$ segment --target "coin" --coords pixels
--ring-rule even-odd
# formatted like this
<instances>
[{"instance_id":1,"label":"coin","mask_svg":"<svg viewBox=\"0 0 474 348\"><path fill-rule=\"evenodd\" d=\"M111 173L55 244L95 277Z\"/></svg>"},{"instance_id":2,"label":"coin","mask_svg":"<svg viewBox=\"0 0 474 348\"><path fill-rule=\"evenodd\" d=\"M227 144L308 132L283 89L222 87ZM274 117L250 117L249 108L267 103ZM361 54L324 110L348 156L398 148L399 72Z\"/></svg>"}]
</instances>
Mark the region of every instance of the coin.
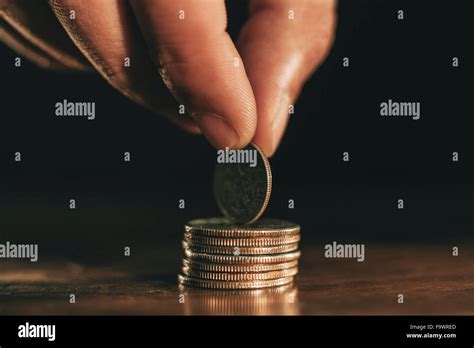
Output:
<instances>
[{"instance_id":1,"label":"coin","mask_svg":"<svg viewBox=\"0 0 474 348\"><path fill-rule=\"evenodd\" d=\"M183 285L187 286L191 286L204 288L219 289L252 289L270 287L279 286L291 283L293 280L293 276L267 280L245 281L228 281L206 280L200 279L179 274L178 277L178 282Z\"/></svg>"},{"instance_id":2,"label":"coin","mask_svg":"<svg viewBox=\"0 0 474 348\"><path fill-rule=\"evenodd\" d=\"M298 270L297 267L275 271L255 273L229 273L209 272L197 270L189 267L183 267L182 270L183 274L189 276L197 278L204 279L226 281L241 281L264 280L275 279L279 278L292 276L296 275Z\"/></svg>"},{"instance_id":3,"label":"coin","mask_svg":"<svg viewBox=\"0 0 474 348\"><path fill-rule=\"evenodd\" d=\"M277 237L270 237L248 238L227 238L205 237L186 232L184 236L184 240L188 242L211 246L243 247L262 247L275 246L295 243L300 241L300 235L292 235Z\"/></svg>"},{"instance_id":4,"label":"coin","mask_svg":"<svg viewBox=\"0 0 474 348\"><path fill-rule=\"evenodd\" d=\"M183 248L191 250L195 252L202 253L224 255L265 255L280 254L289 252L294 251L298 249L298 243L295 243L277 246L267 247L237 247L215 246L209 246L193 243L189 243L183 240Z\"/></svg>"},{"instance_id":5,"label":"coin","mask_svg":"<svg viewBox=\"0 0 474 348\"><path fill-rule=\"evenodd\" d=\"M257 264L278 263L291 261L296 260L300 257L300 252L298 251L288 253L284 254L251 256L217 255L202 253L195 252L188 249L184 249L185 256L189 259L194 260L214 263L235 264Z\"/></svg>"},{"instance_id":6,"label":"coin","mask_svg":"<svg viewBox=\"0 0 474 348\"><path fill-rule=\"evenodd\" d=\"M192 220L185 225L185 232L198 236L224 238L255 238L272 237L270 238L292 235L298 235L300 232L300 226L294 223L282 220L265 218L259 220L249 225L241 225L233 223L229 219L216 217L217 218L201 219Z\"/></svg>"},{"instance_id":7,"label":"coin","mask_svg":"<svg viewBox=\"0 0 474 348\"><path fill-rule=\"evenodd\" d=\"M214 189L214 194L219 208L225 217L237 223L251 223L257 220L263 213L267 206L271 195L272 179L270 164L261 150L254 144L250 144L241 150L230 150L233 151L241 151L242 154L250 154L255 157L255 163L249 163L245 161L238 163L218 163L215 168L213 185Z\"/></svg>"},{"instance_id":8,"label":"coin","mask_svg":"<svg viewBox=\"0 0 474 348\"><path fill-rule=\"evenodd\" d=\"M211 272L238 273L264 272L281 270L290 268L297 267L298 263L298 260L296 260L285 262L269 264L255 264L239 265L225 264L207 263L195 261L189 259L183 258L183 266L193 268L193 269Z\"/></svg>"}]
</instances>

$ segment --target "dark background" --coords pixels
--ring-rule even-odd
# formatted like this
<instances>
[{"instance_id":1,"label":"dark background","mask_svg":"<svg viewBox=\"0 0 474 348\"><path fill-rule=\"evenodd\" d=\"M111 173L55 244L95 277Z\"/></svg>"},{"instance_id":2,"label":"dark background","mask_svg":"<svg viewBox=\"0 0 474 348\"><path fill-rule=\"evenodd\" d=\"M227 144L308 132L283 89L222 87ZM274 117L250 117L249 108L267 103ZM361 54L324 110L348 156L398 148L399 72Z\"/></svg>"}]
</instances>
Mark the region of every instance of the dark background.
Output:
<instances>
[{"instance_id":1,"label":"dark background","mask_svg":"<svg viewBox=\"0 0 474 348\"><path fill-rule=\"evenodd\" d=\"M285 137L271 163L274 179L272 197L265 215L295 221L302 225L303 243L350 242L388 244L437 243L443 245L473 241L473 230L472 91L472 19L468 1L376 1L348 0L340 2L336 42L327 60L306 86L296 106ZM1 45L0 54L2 96L0 124L0 241L40 243L40 259L59 256L82 262L106 263L123 255L123 246L130 245L135 256L175 248L179 259L183 223L192 218L219 215L212 193L212 176L216 153L202 137L187 134L165 120L133 104L96 75L68 74L45 71L25 62L20 70L14 67L15 53ZM96 102L96 119L58 117L54 116L54 103L64 100ZM384 118L379 115L380 102L389 100L421 102L421 120L400 117ZM229 30L234 37L247 14L244 2L236 1L229 8ZM77 200L77 210L69 210L68 203L72 197ZM22 152L22 163L13 162L15 151ZM123 162L124 151L131 151L132 162ZM405 210L396 209L399 197L405 200ZM460 153L460 161L456 163L451 160L453 150ZM342 67L342 57L350 57L350 68ZM453 56L459 57L460 66L454 69L451 64ZM342 162L343 151L350 152L350 163ZM405 20L397 20L397 9L404 9ZM186 200L185 210L178 209L178 199ZM288 199L295 199L295 210L288 209Z\"/></svg>"}]
</instances>

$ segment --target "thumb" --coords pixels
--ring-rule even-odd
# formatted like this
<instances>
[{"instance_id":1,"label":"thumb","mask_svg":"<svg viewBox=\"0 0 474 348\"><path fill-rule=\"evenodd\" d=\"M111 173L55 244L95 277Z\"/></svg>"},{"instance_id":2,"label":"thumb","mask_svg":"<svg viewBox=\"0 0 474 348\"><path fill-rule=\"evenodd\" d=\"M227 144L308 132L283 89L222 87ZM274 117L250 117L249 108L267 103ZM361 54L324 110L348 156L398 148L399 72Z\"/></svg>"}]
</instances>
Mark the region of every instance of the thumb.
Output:
<instances>
[{"instance_id":1,"label":"thumb","mask_svg":"<svg viewBox=\"0 0 474 348\"><path fill-rule=\"evenodd\" d=\"M254 142L269 156L274 153L285 131L289 116L289 107L296 99L305 81L326 56L332 43L336 18L335 0L252 0L251 5L251 17L244 27L239 38L239 48L245 63L248 76L255 95L258 112L258 122Z\"/></svg>"}]
</instances>

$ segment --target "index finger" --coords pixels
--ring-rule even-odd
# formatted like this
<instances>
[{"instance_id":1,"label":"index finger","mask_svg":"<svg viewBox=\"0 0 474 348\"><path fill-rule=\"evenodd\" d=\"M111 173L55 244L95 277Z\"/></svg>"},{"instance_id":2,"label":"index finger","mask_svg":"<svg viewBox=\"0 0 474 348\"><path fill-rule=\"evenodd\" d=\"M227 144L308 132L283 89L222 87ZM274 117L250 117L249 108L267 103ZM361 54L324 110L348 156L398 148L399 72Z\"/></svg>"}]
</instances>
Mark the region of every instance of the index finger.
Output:
<instances>
[{"instance_id":1,"label":"index finger","mask_svg":"<svg viewBox=\"0 0 474 348\"><path fill-rule=\"evenodd\" d=\"M226 31L227 22L224 0L184 0L180 1L158 0L132 0L131 4L152 54L152 58L169 88L178 100L184 104L208 140L217 148L229 147L240 148L249 143L253 137L256 126L256 107L252 89L241 60L236 48Z\"/></svg>"}]
</instances>

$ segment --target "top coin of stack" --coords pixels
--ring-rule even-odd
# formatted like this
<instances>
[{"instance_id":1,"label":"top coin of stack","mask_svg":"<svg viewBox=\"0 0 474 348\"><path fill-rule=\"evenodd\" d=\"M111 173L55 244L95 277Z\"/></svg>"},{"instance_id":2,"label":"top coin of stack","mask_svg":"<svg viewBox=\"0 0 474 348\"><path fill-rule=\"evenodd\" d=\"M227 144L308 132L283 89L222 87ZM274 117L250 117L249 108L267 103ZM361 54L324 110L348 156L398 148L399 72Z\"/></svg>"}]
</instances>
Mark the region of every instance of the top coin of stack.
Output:
<instances>
[{"instance_id":1,"label":"top coin of stack","mask_svg":"<svg viewBox=\"0 0 474 348\"><path fill-rule=\"evenodd\" d=\"M252 158L251 150L254 158L253 166L243 162L233 163L218 163L214 177L214 192L219 207L225 217L193 220L185 225L183 245L184 253L182 272L178 277L180 285L217 289L253 289L285 285L291 283L298 270L300 227L296 224L274 219L259 219L268 204L272 182L269 162L259 148L252 144L241 150L230 151L247 151L247 158Z\"/></svg>"}]
</instances>

